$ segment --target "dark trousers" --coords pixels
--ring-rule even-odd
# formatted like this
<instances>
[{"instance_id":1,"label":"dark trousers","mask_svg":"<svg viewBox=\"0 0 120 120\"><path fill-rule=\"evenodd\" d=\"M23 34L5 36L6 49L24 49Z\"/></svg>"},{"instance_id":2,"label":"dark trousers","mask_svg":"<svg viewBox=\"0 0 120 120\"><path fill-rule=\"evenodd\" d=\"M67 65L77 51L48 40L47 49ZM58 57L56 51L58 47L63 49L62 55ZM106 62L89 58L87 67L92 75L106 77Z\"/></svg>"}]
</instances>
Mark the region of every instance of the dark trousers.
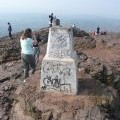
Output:
<instances>
[{"instance_id":1,"label":"dark trousers","mask_svg":"<svg viewBox=\"0 0 120 120\"><path fill-rule=\"evenodd\" d=\"M22 54L22 58L24 70L24 74L23 77L25 78L29 77L29 72L31 68L31 74L34 74L36 66L35 63L35 59L33 55L31 54Z\"/></svg>"},{"instance_id":2,"label":"dark trousers","mask_svg":"<svg viewBox=\"0 0 120 120\"><path fill-rule=\"evenodd\" d=\"M12 36L11 31L9 31L9 36L11 39Z\"/></svg>"}]
</instances>

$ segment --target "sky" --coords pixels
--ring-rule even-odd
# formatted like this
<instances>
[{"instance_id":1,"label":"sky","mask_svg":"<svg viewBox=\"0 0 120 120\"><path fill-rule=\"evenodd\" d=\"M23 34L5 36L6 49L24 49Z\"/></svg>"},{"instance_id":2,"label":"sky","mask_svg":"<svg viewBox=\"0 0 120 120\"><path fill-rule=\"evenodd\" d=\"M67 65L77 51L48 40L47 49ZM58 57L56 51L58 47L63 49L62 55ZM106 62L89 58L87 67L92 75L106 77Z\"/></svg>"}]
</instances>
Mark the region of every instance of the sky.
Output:
<instances>
[{"instance_id":1,"label":"sky","mask_svg":"<svg viewBox=\"0 0 120 120\"><path fill-rule=\"evenodd\" d=\"M31 13L35 13L48 14L53 12L54 13L57 15L90 15L114 18L120 18L120 9L119 4L120 6L120 0L0 0L0 14L11 13L29 13L27 12Z\"/></svg>"}]
</instances>

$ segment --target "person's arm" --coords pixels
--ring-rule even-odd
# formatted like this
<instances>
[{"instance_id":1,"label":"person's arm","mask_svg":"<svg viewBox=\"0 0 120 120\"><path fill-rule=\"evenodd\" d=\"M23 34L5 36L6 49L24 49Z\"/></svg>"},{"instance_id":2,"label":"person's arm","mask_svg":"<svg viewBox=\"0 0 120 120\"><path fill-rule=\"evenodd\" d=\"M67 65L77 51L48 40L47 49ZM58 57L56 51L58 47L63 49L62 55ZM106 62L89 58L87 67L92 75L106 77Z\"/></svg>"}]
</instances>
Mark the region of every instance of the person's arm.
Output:
<instances>
[{"instance_id":1,"label":"person's arm","mask_svg":"<svg viewBox=\"0 0 120 120\"><path fill-rule=\"evenodd\" d=\"M36 40L36 37L34 33L32 36L33 41L34 40Z\"/></svg>"},{"instance_id":2,"label":"person's arm","mask_svg":"<svg viewBox=\"0 0 120 120\"><path fill-rule=\"evenodd\" d=\"M33 45L35 45L39 43L40 42L38 42L36 37L37 37L34 33L33 36Z\"/></svg>"},{"instance_id":3,"label":"person's arm","mask_svg":"<svg viewBox=\"0 0 120 120\"><path fill-rule=\"evenodd\" d=\"M37 40L33 40L33 45L34 45L38 44Z\"/></svg>"}]
</instances>

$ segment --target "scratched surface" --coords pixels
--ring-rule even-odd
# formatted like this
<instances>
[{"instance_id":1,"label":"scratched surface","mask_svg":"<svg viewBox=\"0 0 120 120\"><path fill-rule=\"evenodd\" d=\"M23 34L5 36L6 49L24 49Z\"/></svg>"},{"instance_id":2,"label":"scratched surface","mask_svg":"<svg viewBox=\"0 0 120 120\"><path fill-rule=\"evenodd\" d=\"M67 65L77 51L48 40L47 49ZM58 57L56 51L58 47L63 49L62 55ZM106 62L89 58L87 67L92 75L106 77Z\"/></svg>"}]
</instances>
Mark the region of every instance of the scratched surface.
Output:
<instances>
[{"instance_id":1,"label":"scratched surface","mask_svg":"<svg viewBox=\"0 0 120 120\"><path fill-rule=\"evenodd\" d=\"M51 32L49 32L48 49L48 55L49 57L62 58L67 57L65 58L70 58L72 55L73 48L72 43L72 35L71 31L69 31L62 29L58 29L54 30L51 30Z\"/></svg>"},{"instance_id":2,"label":"scratched surface","mask_svg":"<svg viewBox=\"0 0 120 120\"><path fill-rule=\"evenodd\" d=\"M76 62L74 58L72 58L73 54L75 53L73 49L73 42L72 33L69 29L65 29L60 27L61 28L53 28L49 30L49 36L48 40L47 53L45 57L43 58L41 72L41 82L40 84L41 90L46 91L54 91L67 93L76 94L77 90L77 86L76 69Z\"/></svg>"},{"instance_id":3,"label":"scratched surface","mask_svg":"<svg viewBox=\"0 0 120 120\"><path fill-rule=\"evenodd\" d=\"M72 91L76 90L76 70L75 63L70 61L71 62L67 61L58 61L48 60L44 60L42 64L42 79L41 86L43 90L49 90L61 92L65 92L72 93Z\"/></svg>"}]
</instances>

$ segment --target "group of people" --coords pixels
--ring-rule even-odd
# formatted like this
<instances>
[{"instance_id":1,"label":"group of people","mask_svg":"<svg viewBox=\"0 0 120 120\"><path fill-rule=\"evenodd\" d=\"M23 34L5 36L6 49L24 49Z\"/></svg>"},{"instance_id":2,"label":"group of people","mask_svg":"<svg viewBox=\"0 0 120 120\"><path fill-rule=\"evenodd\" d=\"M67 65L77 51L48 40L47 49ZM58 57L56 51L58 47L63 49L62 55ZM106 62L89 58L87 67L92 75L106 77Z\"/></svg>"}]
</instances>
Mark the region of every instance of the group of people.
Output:
<instances>
[{"instance_id":1,"label":"group of people","mask_svg":"<svg viewBox=\"0 0 120 120\"><path fill-rule=\"evenodd\" d=\"M98 26L96 30L96 31L93 32L93 35L106 35L108 33L105 31L100 31L100 27Z\"/></svg>"},{"instance_id":2,"label":"group of people","mask_svg":"<svg viewBox=\"0 0 120 120\"><path fill-rule=\"evenodd\" d=\"M29 76L30 68L31 70L31 74L34 74L35 72L37 63L38 63L40 51L39 48L39 40L41 39L35 39L37 38L36 35L37 34L33 34L31 29L30 28L26 28L28 29L25 29L21 37L20 36L21 51L21 56L23 64L24 70L23 79L24 77L24 82L26 82L26 81Z\"/></svg>"},{"instance_id":3,"label":"group of people","mask_svg":"<svg viewBox=\"0 0 120 120\"><path fill-rule=\"evenodd\" d=\"M56 20L56 16L55 15L54 17L52 12L50 16L49 14L49 27L52 27L53 21L54 20ZM8 24L8 33L9 39L12 39L12 27L9 21Z\"/></svg>"},{"instance_id":4,"label":"group of people","mask_svg":"<svg viewBox=\"0 0 120 120\"><path fill-rule=\"evenodd\" d=\"M25 29L21 37L20 38L21 52L21 56L23 64L24 70L23 79L24 77L24 82L26 82L26 81L29 76L29 73L31 69L31 74L34 74L35 72L37 63L38 63L40 51L39 47L39 43L41 39L40 38L39 34L37 34L33 33L31 29L30 28L26 28L28 29ZM49 24L51 28L53 24L53 20L56 19L55 15L54 17L52 12L50 16L49 14ZM11 25L8 21L8 28L9 38L12 38L12 33L11 35L12 29ZM100 34L100 28L98 25L97 30L97 32L95 33ZM75 24L72 25L73 29L76 28Z\"/></svg>"},{"instance_id":5,"label":"group of people","mask_svg":"<svg viewBox=\"0 0 120 120\"><path fill-rule=\"evenodd\" d=\"M21 37L20 37L21 53L21 57L23 64L23 78L25 83L30 74L34 74L36 69L37 64L39 59L40 50L39 47L39 43L41 40L40 35L32 32L33 31L29 28L25 29ZM8 35L11 40L12 37L12 27L9 21L8 24ZM50 27L52 27L53 19L56 19L55 16L53 18L53 14L52 12L50 16L49 14L49 23Z\"/></svg>"},{"instance_id":6,"label":"group of people","mask_svg":"<svg viewBox=\"0 0 120 120\"><path fill-rule=\"evenodd\" d=\"M99 35L100 33L100 27L98 25L97 30L98 31L94 31L93 34L94 35Z\"/></svg>"},{"instance_id":7,"label":"group of people","mask_svg":"<svg viewBox=\"0 0 120 120\"><path fill-rule=\"evenodd\" d=\"M57 17L56 19L56 15L55 17L52 12L49 16L49 27L52 27L53 23L53 21L56 21ZM9 21L8 24L8 33L9 39L12 39L12 27Z\"/></svg>"}]
</instances>

